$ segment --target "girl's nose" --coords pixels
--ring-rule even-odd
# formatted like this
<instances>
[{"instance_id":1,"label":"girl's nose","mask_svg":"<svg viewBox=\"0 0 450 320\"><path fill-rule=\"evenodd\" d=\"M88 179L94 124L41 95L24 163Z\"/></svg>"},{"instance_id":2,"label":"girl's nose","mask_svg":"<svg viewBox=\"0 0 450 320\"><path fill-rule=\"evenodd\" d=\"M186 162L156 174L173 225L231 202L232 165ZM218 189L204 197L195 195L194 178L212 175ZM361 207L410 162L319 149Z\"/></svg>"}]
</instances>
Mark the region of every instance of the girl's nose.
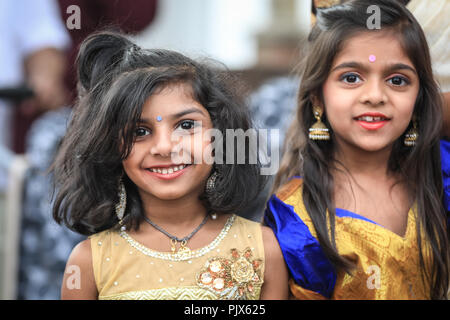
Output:
<instances>
[{"instance_id":1,"label":"girl's nose","mask_svg":"<svg viewBox=\"0 0 450 320\"><path fill-rule=\"evenodd\" d=\"M385 105L388 101L388 97L385 92L386 88L385 87L384 81L374 79L367 82L367 83L363 88L363 93L361 96L361 102L364 104L369 104L374 106Z\"/></svg>"},{"instance_id":2,"label":"girl's nose","mask_svg":"<svg viewBox=\"0 0 450 320\"><path fill-rule=\"evenodd\" d=\"M153 144L150 148L150 153L155 156L159 155L160 156L166 157L171 155L173 146L173 143L171 139L171 135L169 132L161 131L156 133L152 140Z\"/></svg>"}]
</instances>

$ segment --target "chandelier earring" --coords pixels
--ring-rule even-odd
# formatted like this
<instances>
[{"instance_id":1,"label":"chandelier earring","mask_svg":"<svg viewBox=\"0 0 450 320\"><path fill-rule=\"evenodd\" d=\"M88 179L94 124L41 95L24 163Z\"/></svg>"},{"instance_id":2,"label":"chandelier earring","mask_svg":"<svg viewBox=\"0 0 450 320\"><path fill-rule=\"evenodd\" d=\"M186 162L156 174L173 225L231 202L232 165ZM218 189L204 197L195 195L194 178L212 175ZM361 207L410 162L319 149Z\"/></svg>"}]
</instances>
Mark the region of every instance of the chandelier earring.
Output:
<instances>
[{"instance_id":1,"label":"chandelier earring","mask_svg":"<svg viewBox=\"0 0 450 320\"><path fill-rule=\"evenodd\" d=\"M216 185L217 179L219 176L219 174L217 170L215 169L213 169L214 171L207 180L206 184L205 191L208 196L210 196L216 192ZM211 218L212 220L216 220L218 216L217 217L217 213L213 212L209 214L211 215Z\"/></svg>"},{"instance_id":2,"label":"chandelier earring","mask_svg":"<svg viewBox=\"0 0 450 320\"><path fill-rule=\"evenodd\" d=\"M313 109L313 113L316 120L316 121L311 127L309 130L309 138L312 140L324 140L322 141L330 140L330 135L329 130L321 120L321 119L323 112L322 108L319 106L314 106Z\"/></svg>"},{"instance_id":3,"label":"chandelier earring","mask_svg":"<svg viewBox=\"0 0 450 320\"><path fill-rule=\"evenodd\" d=\"M121 231L125 231L127 229L126 228L123 224L123 219L126 207L127 197L126 190L122 180L122 178L119 183L119 191L118 193L119 201L115 206L115 211L117 218L118 218Z\"/></svg>"},{"instance_id":4,"label":"chandelier earring","mask_svg":"<svg viewBox=\"0 0 450 320\"><path fill-rule=\"evenodd\" d=\"M417 127L417 121L415 116L413 116L412 123L412 127L405 135L404 144L405 146L412 147L416 145L416 142L419 136L418 130Z\"/></svg>"},{"instance_id":5,"label":"chandelier earring","mask_svg":"<svg viewBox=\"0 0 450 320\"><path fill-rule=\"evenodd\" d=\"M210 195L214 193L216 186L216 182L219 175L217 171L215 169L214 171L207 180L205 190L208 195Z\"/></svg>"}]
</instances>

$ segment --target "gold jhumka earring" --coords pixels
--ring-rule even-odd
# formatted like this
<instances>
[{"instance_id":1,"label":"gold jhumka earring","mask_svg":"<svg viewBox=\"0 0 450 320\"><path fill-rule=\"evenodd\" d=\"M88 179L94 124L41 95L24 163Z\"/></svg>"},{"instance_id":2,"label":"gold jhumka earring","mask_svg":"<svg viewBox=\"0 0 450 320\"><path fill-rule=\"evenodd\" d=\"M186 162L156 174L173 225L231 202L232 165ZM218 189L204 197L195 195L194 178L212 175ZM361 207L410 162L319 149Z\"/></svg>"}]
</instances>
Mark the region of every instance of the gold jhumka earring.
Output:
<instances>
[{"instance_id":1,"label":"gold jhumka earring","mask_svg":"<svg viewBox=\"0 0 450 320\"><path fill-rule=\"evenodd\" d=\"M319 106L314 106L313 109L313 113L316 120L316 121L311 127L309 130L309 138L312 140L330 140L330 137L329 130L321 120L321 119L323 112L322 108Z\"/></svg>"},{"instance_id":2,"label":"gold jhumka earring","mask_svg":"<svg viewBox=\"0 0 450 320\"><path fill-rule=\"evenodd\" d=\"M413 124L412 129L411 127L405 135L405 137L404 142L405 146L412 147L416 145L416 142L419 136L418 130L417 127L417 121L415 116L413 116L412 122Z\"/></svg>"}]
</instances>

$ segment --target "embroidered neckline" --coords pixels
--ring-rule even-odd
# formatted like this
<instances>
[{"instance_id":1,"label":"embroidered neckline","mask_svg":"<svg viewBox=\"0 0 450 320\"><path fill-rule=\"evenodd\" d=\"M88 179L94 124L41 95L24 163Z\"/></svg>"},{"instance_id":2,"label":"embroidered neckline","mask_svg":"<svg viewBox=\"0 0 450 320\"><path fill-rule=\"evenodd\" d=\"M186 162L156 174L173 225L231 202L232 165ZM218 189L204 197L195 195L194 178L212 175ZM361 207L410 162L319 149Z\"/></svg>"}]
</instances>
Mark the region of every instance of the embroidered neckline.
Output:
<instances>
[{"instance_id":1,"label":"embroidered neckline","mask_svg":"<svg viewBox=\"0 0 450 320\"><path fill-rule=\"evenodd\" d=\"M414 211L416 206L414 204L409 210L407 216L406 228L403 235L399 234L388 228L370 219L358 214L348 210L337 208L335 209L341 211L339 216L336 211L337 217L342 218L348 218L346 217L352 218L369 223L374 225L383 232L390 234L390 238L394 238L404 242L408 241L411 237L410 236L410 230L414 227L410 224L416 224L416 219Z\"/></svg>"},{"instance_id":2,"label":"embroidered neckline","mask_svg":"<svg viewBox=\"0 0 450 320\"><path fill-rule=\"evenodd\" d=\"M197 258L202 256L209 252L218 246L228 233L235 220L236 216L234 214L230 217L229 217L223 228L218 236L208 245L204 247L197 249L191 251L190 255L186 255L177 253L174 254L169 252L161 252L150 249L145 246L132 238L126 231L120 231L119 235L124 239L134 248L144 254L148 256L165 260L174 261L182 261L189 260L193 258Z\"/></svg>"}]
</instances>

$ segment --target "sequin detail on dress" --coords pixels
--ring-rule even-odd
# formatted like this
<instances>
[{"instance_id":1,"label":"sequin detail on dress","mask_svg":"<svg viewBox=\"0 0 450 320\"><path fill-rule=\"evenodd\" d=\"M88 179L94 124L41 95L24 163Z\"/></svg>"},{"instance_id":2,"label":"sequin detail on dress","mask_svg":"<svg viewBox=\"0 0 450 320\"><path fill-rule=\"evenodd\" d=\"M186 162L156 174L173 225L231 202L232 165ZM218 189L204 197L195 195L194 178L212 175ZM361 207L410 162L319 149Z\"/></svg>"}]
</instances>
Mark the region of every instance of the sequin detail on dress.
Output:
<instances>
[{"instance_id":1,"label":"sequin detail on dress","mask_svg":"<svg viewBox=\"0 0 450 320\"><path fill-rule=\"evenodd\" d=\"M236 249L230 249L231 258L217 257L210 258L206 263L204 267L197 275L197 284L201 287L213 292L222 299L246 299L251 300L259 298L261 287L263 282L261 272L262 265L263 263L261 259L253 259L252 248L246 248L242 254Z\"/></svg>"}]
</instances>

